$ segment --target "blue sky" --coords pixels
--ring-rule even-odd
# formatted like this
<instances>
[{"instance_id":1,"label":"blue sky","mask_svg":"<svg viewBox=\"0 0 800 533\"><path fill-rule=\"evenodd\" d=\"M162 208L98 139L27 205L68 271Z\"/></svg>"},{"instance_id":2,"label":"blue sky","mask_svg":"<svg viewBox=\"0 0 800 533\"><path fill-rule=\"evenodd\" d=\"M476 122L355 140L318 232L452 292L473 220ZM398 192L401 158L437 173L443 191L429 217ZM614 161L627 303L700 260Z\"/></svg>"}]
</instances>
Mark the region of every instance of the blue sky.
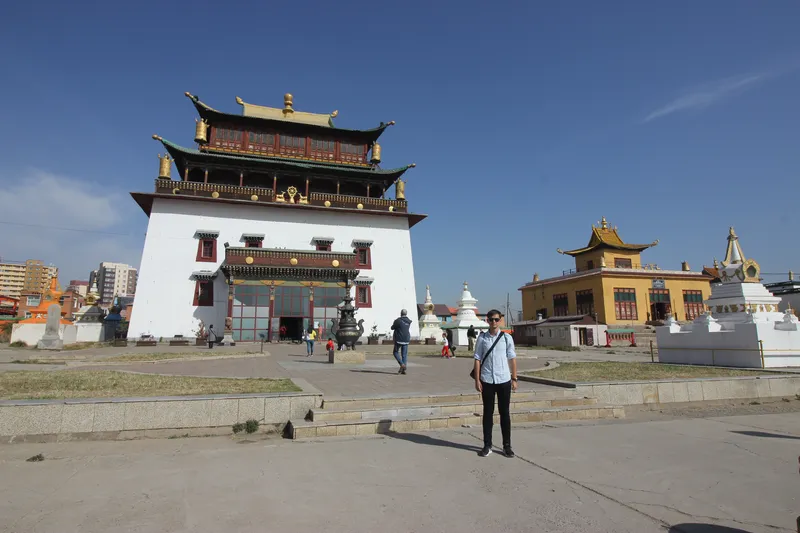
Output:
<instances>
[{"instance_id":1,"label":"blue sky","mask_svg":"<svg viewBox=\"0 0 800 533\"><path fill-rule=\"evenodd\" d=\"M5 8L0 27L3 117L0 139L0 182L4 218L52 228L3 225L0 256L13 260L37 257L61 266L62 279L85 278L100 260L138 262L147 219L126 193L152 190L160 146L149 137L154 133L191 146L195 111L182 93L189 90L214 107L236 113L235 95L254 103L279 106L284 92L294 93L296 109L319 112L339 111L337 126L371 128L381 121L398 121L382 138L384 167L418 163L407 175L410 209L430 216L412 231L418 295L430 283L436 302L455 304L462 280L468 280L481 308L504 304L506 292L519 310L519 288L536 273L549 277L571 267L571 259L554 251L584 246L592 224L605 215L628 242L661 242L642 259L673 269L686 259L694 270L723 256L728 225L736 226L745 254L759 260L764 272L800 271L794 189L800 166L800 33L800 4L792 2L706 1L700 2L404 2L388 7L372 2L247 3L189 2L27 2Z\"/></svg>"}]
</instances>

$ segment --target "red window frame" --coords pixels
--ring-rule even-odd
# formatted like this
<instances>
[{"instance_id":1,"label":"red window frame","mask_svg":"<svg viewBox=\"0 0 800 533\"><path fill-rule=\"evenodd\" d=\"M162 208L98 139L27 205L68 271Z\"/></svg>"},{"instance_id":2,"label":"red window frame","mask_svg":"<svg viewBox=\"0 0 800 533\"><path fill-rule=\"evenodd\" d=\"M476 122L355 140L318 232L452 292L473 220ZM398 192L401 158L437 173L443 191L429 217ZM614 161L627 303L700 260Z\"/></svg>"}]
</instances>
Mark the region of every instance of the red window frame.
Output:
<instances>
[{"instance_id":1,"label":"red window frame","mask_svg":"<svg viewBox=\"0 0 800 533\"><path fill-rule=\"evenodd\" d=\"M638 311L636 299L636 293L634 288L614 288L615 314L615 318L618 320L638 320Z\"/></svg>"},{"instance_id":2,"label":"red window frame","mask_svg":"<svg viewBox=\"0 0 800 533\"><path fill-rule=\"evenodd\" d=\"M614 268L622 268L631 269L632 267L632 260L629 258L615 258L614 261Z\"/></svg>"},{"instance_id":3,"label":"red window frame","mask_svg":"<svg viewBox=\"0 0 800 533\"><path fill-rule=\"evenodd\" d=\"M254 240L256 239L252 239L250 240L246 240L245 243L245 247L248 248L262 248L263 241L262 239Z\"/></svg>"},{"instance_id":4,"label":"red window frame","mask_svg":"<svg viewBox=\"0 0 800 533\"><path fill-rule=\"evenodd\" d=\"M371 251L370 247L356 247L357 263L357 267L364 269L371 269ZM364 262L361 261L361 254L363 250L366 255L366 261Z\"/></svg>"},{"instance_id":5,"label":"red window frame","mask_svg":"<svg viewBox=\"0 0 800 533\"><path fill-rule=\"evenodd\" d=\"M200 307L213 307L214 301L213 280L197 280L194 293L193 305Z\"/></svg>"},{"instance_id":6,"label":"red window frame","mask_svg":"<svg viewBox=\"0 0 800 533\"><path fill-rule=\"evenodd\" d=\"M372 308L371 286L367 285L356 285L356 305L360 308ZM362 290L363 292L363 298L362 295Z\"/></svg>"},{"instance_id":7,"label":"red window frame","mask_svg":"<svg viewBox=\"0 0 800 533\"><path fill-rule=\"evenodd\" d=\"M325 244L316 243L316 250L319 251L331 252L331 247L332 245L329 243Z\"/></svg>"},{"instance_id":8,"label":"red window frame","mask_svg":"<svg viewBox=\"0 0 800 533\"><path fill-rule=\"evenodd\" d=\"M553 317L568 316L569 312L568 297L568 293L562 293L558 294L553 294L553 306L554 310Z\"/></svg>"},{"instance_id":9,"label":"red window frame","mask_svg":"<svg viewBox=\"0 0 800 533\"><path fill-rule=\"evenodd\" d=\"M201 262L217 262L217 242L216 238L202 238L198 240L198 246L196 258L196 261ZM204 249L204 243L211 243L211 255L206 257L203 253Z\"/></svg>"},{"instance_id":10,"label":"red window frame","mask_svg":"<svg viewBox=\"0 0 800 533\"><path fill-rule=\"evenodd\" d=\"M705 305L703 301L702 291L698 290L683 290L684 307L687 321L693 320L705 313ZM698 296L700 301L691 301L694 300L698 300Z\"/></svg>"}]
</instances>

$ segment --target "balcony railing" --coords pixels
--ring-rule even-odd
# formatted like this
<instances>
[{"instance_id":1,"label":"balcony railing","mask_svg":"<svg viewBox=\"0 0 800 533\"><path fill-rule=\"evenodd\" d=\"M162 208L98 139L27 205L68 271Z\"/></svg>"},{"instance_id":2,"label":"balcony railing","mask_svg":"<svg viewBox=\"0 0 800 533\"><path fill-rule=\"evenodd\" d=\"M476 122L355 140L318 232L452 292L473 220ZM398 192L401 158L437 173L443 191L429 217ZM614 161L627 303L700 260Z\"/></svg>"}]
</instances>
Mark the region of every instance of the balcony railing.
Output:
<instances>
[{"instance_id":1,"label":"balcony railing","mask_svg":"<svg viewBox=\"0 0 800 533\"><path fill-rule=\"evenodd\" d=\"M630 270L658 271L662 269L656 264L632 264L625 266L618 266L606 265L602 267L598 266L591 268L571 269L562 271L562 275L576 274L576 273L593 271L602 268L612 268Z\"/></svg>"},{"instance_id":2,"label":"balcony railing","mask_svg":"<svg viewBox=\"0 0 800 533\"><path fill-rule=\"evenodd\" d=\"M186 195L200 197L244 200L258 203L294 203L327 207L370 210L371 211L390 211L406 213L408 209L406 200L387 199L346 195L311 192L307 198L302 196L298 193L295 200L275 197L273 190L269 188L183 181L175 181L164 179L156 179L155 184L156 192L163 194Z\"/></svg>"},{"instance_id":3,"label":"balcony railing","mask_svg":"<svg viewBox=\"0 0 800 533\"><path fill-rule=\"evenodd\" d=\"M184 181L176 181L161 179L156 179L155 183L156 193L165 193L179 195L181 194L201 197L234 199L251 201L256 202L273 202L273 190L269 188L207 183Z\"/></svg>"},{"instance_id":4,"label":"balcony railing","mask_svg":"<svg viewBox=\"0 0 800 533\"><path fill-rule=\"evenodd\" d=\"M349 269L358 269L356 253L316 251L278 250L272 249L233 247L227 247L225 251L225 263L232 265L290 267L334 268Z\"/></svg>"}]
</instances>

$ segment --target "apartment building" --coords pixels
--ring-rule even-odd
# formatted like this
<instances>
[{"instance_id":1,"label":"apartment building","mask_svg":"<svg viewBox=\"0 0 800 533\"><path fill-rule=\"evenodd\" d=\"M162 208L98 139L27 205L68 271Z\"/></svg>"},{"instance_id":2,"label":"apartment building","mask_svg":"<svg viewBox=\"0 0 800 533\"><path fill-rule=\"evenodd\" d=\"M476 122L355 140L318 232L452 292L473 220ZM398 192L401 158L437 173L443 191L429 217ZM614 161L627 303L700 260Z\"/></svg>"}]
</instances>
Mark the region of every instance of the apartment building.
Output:
<instances>
[{"instance_id":1,"label":"apartment building","mask_svg":"<svg viewBox=\"0 0 800 533\"><path fill-rule=\"evenodd\" d=\"M96 281L101 304L109 305L113 302L113 298L118 295L134 295L138 278L138 272L136 268L126 264L107 262L103 262L96 271L90 272L90 283Z\"/></svg>"},{"instance_id":2,"label":"apartment building","mask_svg":"<svg viewBox=\"0 0 800 533\"><path fill-rule=\"evenodd\" d=\"M5 296L13 298L19 298L23 291L33 293L43 294L48 288L53 277L58 277L58 268L53 265L45 265L43 261L31 259L23 262L5 261L0 261L0 296Z\"/></svg>"}]
</instances>

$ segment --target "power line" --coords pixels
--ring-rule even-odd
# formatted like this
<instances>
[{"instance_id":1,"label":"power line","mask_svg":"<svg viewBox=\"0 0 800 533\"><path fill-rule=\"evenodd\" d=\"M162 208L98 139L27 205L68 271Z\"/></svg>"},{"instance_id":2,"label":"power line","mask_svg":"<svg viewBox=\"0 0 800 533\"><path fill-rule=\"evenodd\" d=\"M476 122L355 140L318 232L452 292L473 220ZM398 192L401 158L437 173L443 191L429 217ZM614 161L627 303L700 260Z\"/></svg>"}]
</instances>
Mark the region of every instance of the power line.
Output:
<instances>
[{"instance_id":1,"label":"power line","mask_svg":"<svg viewBox=\"0 0 800 533\"><path fill-rule=\"evenodd\" d=\"M91 233L121 236L132 236L135 234L127 233L120 233L95 230L72 228L68 228L59 226L45 225L30 224L5 221L0 221L1 224L24 227L28 227L42 229L50 229L68 231L87 233Z\"/></svg>"}]
</instances>

